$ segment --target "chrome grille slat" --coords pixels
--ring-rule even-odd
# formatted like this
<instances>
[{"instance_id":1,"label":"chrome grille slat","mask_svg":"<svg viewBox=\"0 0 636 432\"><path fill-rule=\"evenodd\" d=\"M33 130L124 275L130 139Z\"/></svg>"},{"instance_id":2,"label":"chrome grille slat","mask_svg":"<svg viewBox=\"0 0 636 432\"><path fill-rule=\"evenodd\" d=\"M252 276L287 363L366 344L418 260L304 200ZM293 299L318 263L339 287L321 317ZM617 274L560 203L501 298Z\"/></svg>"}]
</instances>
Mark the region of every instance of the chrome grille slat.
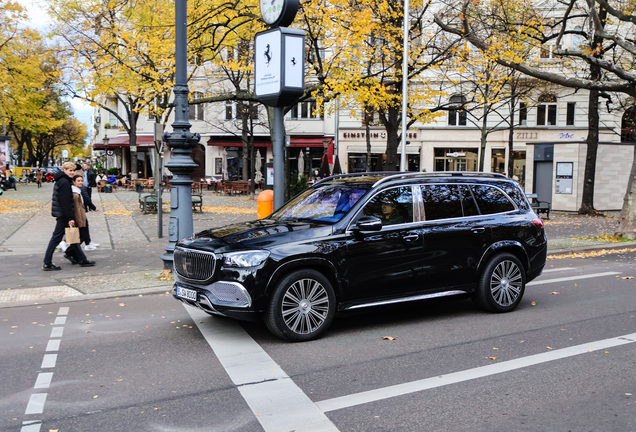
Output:
<instances>
[{"instance_id":1,"label":"chrome grille slat","mask_svg":"<svg viewBox=\"0 0 636 432\"><path fill-rule=\"evenodd\" d=\"M214 274L216 262L216 257L214 253L183 248L177 246L174 251L174 267L179 276L194 282L205 282L211 279Z\"/></svg>"}]
</instances>

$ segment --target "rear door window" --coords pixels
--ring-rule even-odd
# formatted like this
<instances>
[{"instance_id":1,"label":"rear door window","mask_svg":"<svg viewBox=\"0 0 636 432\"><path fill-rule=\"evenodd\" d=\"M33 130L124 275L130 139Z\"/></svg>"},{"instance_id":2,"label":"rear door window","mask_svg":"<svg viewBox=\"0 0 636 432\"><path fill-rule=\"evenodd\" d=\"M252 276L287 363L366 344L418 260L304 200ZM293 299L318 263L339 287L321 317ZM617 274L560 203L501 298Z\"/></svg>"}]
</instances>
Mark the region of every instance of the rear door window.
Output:
<instances>
[{"instance_id":1,"label":"rear door window","mask_svg":"<svg viewBox=\"0 0 636 432\"><path fill-rule=\"evenodd\" d=\"M422 199L424 207L425 220L432 220L454 218L466 216L474 216L479 214L478 210L470 192L466 186L461 185L431 184L421 186Z\"/></svg>"},{"instance_id":2,"label":"rear door window","mask_svg":"<svg viewBox=\"0 0 636 432\"><path fill-rule=\"evenodd\" d=\"M502 191L494 187L485 185L473 185L471 188L478 206L481 214L488 214L501 213L515 210L515 207Z\"/></svg>"}]
</instances>

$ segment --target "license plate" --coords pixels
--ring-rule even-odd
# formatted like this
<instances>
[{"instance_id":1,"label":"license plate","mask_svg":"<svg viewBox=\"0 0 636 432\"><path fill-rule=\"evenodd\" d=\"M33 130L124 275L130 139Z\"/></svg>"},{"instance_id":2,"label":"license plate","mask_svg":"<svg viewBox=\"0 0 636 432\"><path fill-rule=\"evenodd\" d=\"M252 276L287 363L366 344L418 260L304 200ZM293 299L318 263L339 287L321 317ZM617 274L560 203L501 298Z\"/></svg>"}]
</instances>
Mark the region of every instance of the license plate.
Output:
<instances>
[{"instance_id":1,"label":"license plate","mask_svg":"<svg viewBox=\"0 0 636 432\"><path fill-rule=\"evenodd\" d=\"M182 298L196 302L197 300L197 292L194 290L184 288L180 287L177 287L177 296Z\"/></svg>"}]
</instances>

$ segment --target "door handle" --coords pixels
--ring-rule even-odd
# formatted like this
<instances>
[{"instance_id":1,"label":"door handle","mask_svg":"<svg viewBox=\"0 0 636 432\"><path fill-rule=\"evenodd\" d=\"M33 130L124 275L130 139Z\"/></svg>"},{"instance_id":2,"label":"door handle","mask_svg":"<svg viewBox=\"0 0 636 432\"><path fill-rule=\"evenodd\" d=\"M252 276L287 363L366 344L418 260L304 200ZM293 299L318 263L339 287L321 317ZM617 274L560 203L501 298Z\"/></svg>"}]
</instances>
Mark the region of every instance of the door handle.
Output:
<instances>
[{"instance_id":1,"label":"door handle","mask_svg":"<svg viewBox=\"0 0 636 432\"><path fill-rule=\"evenodd\" d=\"M404 240L408 242L417 240L419 237L419 235L417 234L411 234L413 235L408 235L403 238Z\"/></svg>"},{"instance_id":2,"label":"door handle","mask_svg":"<svg viewBox=\"0 0 636 432\"><path fill-rule=\"evenodd\" d=\"M484 232L485 230L485 228L483 227L475 227L477 228L472 228L471 230L473 234L479 234Z\"/></svg>"}]
</instances>

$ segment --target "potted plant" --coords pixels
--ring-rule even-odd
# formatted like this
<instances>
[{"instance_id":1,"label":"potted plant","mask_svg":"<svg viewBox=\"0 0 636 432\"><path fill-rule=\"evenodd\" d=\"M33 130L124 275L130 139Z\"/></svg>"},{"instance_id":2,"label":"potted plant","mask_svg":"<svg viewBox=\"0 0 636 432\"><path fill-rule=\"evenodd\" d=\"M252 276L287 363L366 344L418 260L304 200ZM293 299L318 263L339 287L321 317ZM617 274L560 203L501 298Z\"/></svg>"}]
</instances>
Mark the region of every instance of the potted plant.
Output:
<instances>
[{"instance_id":1,"label":"potted plant","mask_svg":"<svg viewBox=\"0 0 636 432\"><path fill-rule=\"evenodd\" d=\"M135 183L136 191L139 193L143 192L144 187L143 183L139 182L137 182Z\"/></svg>"},{"instance_id":2,"label":"potted plant","mask_svg":"<svg viewBox=\"0 0 636 432\"><path fill-rule=\"evenodd\" d=\"M109 124L108 122L104 124L104 128L106 129L110 129L111 126L110 123Z\"/></svg>"}]
</instances>

